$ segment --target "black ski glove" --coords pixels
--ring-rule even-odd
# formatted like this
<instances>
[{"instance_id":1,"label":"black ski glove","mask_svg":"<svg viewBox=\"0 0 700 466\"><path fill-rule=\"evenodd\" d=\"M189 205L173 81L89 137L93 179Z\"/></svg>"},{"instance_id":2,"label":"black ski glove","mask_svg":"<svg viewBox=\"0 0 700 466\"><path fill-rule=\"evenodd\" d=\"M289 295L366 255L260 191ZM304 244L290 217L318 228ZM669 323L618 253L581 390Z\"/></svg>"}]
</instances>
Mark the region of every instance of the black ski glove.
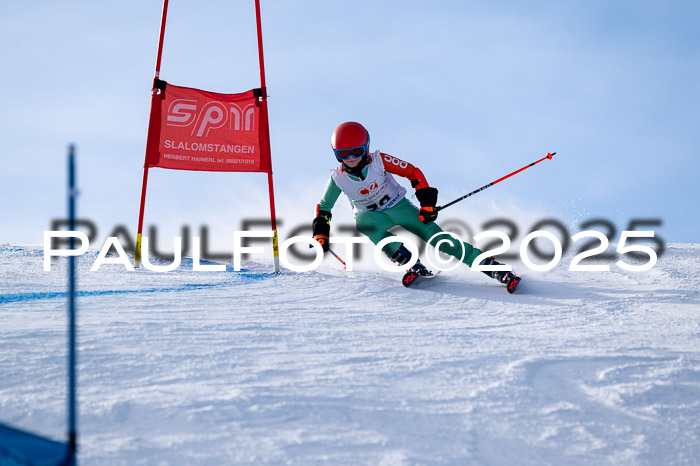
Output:
<instances>
[{"instance_id":1,"label":"black ski glove","mask_svg":"<svg viewBox=\"0 0 700 466\"><path fill-rule=\"evenodd\" d=\"M312 222L313 237L321 246L325 254L329 249L330 220L332 216L331 212L327 211L319 210L317 216Z\"/></svg>"},{"instance_id":2,"label":"black ski glove","mask_svg":"<svg viewBox=\"0 0 700 466\"><path fill-rule=\"evenodd\" d=\"M438 196L438 190L433 187L426 187L416 191L416 196L420 203L421 207L419 211L419 220L426 224L435 221L438 213L435 209Z\"/></svg>"}]
</instances>

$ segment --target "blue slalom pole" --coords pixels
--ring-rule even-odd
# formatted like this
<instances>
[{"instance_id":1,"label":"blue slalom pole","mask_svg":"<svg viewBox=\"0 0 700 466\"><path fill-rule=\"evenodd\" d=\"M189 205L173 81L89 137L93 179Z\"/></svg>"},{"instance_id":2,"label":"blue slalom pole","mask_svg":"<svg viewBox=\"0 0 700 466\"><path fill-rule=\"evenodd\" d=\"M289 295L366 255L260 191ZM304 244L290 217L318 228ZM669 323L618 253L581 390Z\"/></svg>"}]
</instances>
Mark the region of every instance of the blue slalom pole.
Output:
<instances>
[{"instance_id":1,"label":"blue slalom pole","mask_svg":"<svg viewBox=\"0 0 700 466\"><path fill-rule=\"evenodd\" d=\"M69 256L69 265L68 269L69 281L69 338L68 361L69 370L68 405L69 424L68 428L69 444L69 452L74 462L77 450L76 405L76 287L75 256ZM69 231L75 231L75 223L76 215L75 208L77 194L75 168L75 146L71 143L68 150L68 209ZM70 237L68 246L71 250L75 249L75 238Z\"/></svg>"}]
</instances>

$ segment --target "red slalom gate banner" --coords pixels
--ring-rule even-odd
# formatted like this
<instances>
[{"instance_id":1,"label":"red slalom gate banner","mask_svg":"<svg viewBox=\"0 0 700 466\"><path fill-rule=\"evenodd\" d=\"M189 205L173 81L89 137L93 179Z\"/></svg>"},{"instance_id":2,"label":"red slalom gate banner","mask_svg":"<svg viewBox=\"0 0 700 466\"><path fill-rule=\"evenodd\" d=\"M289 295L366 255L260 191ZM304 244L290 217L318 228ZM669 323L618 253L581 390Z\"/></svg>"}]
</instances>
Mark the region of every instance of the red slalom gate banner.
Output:
<instances>
[{"instance_id":1,"label":"red slalom gate banner","mask_svg":"<svg viewBox=\"0 0 700 466\"><path fill-rule=\"evenodd\" d=\"M279 272L279 253L270 147L270 143L260 7L260 0L254 0L260 73L260 88L237 94L223 94L172 85L160 79L160 70L169 0L163 0L163 5L153 87L151 93L151 108L146 146L134 261L137 268L141 261L141 249L148 175L150 168L159 168L200 171L244 172L267 172L270 207L270 221L272 232L272 245L275 273Z\"/></svg>"},{"instance_id":2,"label":"red slalom gate banner","mask_svg":"<svg viewBox=\"0 0 700 466\"><path fill-rule=\"evenodd\" d=\"M271 172L271 166L268 131L266 125L266 105L261 105L262 89L256 89L238 94L222 94L173 85L156 79L154 88L158 89L158 94L153 96L146 155L146 166L185 170L239 172Z\"/></svg>"}]
</instances>

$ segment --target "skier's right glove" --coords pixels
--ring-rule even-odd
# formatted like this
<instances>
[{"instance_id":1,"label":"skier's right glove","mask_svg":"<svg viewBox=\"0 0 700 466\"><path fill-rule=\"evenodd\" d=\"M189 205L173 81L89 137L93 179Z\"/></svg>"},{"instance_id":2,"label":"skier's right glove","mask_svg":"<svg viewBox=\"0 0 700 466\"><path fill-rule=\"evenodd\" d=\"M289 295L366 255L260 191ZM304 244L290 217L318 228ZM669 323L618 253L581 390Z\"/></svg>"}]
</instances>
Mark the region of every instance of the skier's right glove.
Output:
<instances>
[{"instance_id":1,"label":"skier's right glove","mask_svg":"<svg viewBox=\"0 0 700 466\"><path fill-rule=\"evenodd\" d=\"M419 211L419 220L426 224L435 221L438 213L435 209L437 203L438 191L435 187L424 187L416 191L416 196L420 203L421 207Z\"/></svg>"},{"instance_id":2,"label":"skier's right glove","mask_svg":"<svg viewBox=\"0 0 700 466\"><path fill-rule=\"evenodd\" d=\"M318 210L317 215L312 224L313 237L321 246L325 254L329 249L330 220L332 216L330 211Z\"/></svg>"}]
</instances>

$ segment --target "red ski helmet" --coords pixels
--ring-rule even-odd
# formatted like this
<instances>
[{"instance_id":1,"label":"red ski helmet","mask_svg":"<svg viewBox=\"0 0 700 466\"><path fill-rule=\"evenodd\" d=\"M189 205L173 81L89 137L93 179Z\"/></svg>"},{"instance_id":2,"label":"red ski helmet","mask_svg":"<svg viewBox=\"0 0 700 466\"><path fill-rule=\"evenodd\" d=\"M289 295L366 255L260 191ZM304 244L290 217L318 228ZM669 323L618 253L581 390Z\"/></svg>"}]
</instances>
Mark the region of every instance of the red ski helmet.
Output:
<instances>
[{"instance_id":1,"label":"red ski helmet","mask_svg":"<svg viewBox=\"0 0 700 466\"><path fill-rule=\"evenodd\" d=\"M351 157L356 158L366 156L369 151L369 145L370 137L368 132L364 126L356 122L345 122L338 126L335 130L332 136L331 141L332 148L336 156L337 160L341 162Z\"/></svg>"}]
</instances>

